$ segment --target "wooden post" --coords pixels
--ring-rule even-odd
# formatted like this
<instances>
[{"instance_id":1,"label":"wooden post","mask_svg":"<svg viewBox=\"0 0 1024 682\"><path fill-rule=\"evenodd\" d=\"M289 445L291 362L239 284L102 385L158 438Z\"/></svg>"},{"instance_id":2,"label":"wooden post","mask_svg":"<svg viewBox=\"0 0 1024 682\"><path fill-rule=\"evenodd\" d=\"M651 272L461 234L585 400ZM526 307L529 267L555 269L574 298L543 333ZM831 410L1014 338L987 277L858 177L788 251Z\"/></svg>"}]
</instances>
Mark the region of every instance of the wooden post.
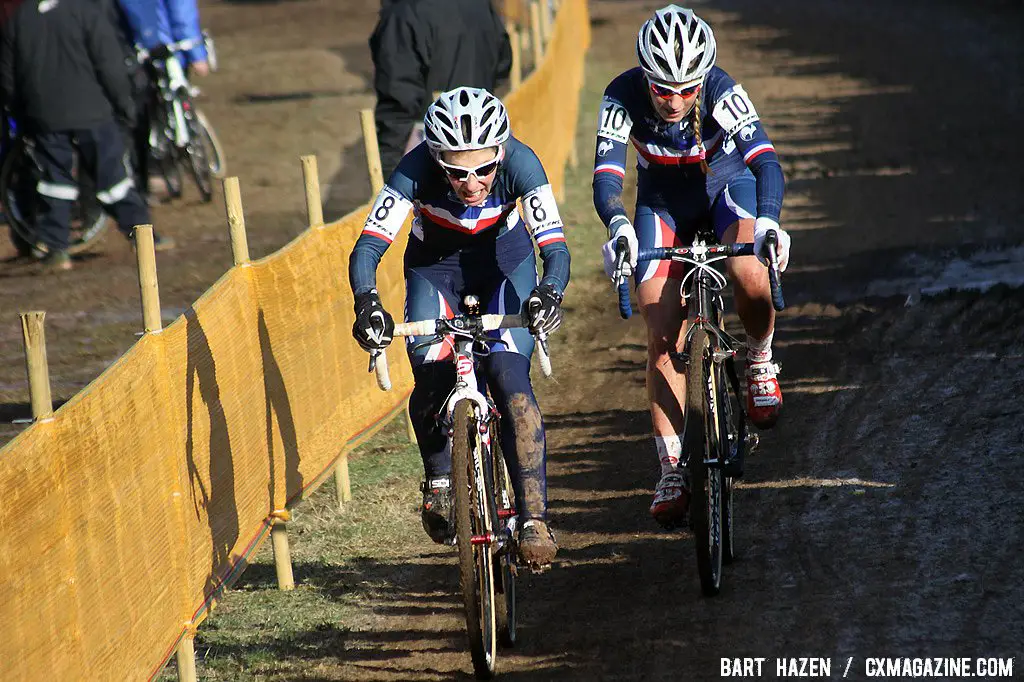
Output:
<instances>
[{"instance_id":1,"label":"wooden post","mask_svg":"<svg viewBox=\"0 0 1024 682\"><path fill-rule=\"evenodd\" d=\"M334 470L334 474L337 491L338 508L343 509L344 503L352 500L348 466L348 452L343 452L335 466Z\"/></svg>"},{"instance_id":2,"label":"wooden post","mask_svg":"<svg viewBox=\"0 0 1024 682\"><path fill-rule=\"evenodd\" d=\"M154 245L153 229L152 225L137 225L134 230L134 234L138 266L140 289L143 312L144 330L148 333L158 333L162 331L162 327Z\"/></svg>"},{"instance_id":3,"label":"wooden post","mask_svg":"<svg viewBox=\"0 0 1024 682\"><path fill-rule=\"evenodd\" d=\"M408 438L411 443L415 445L418 444L409 407L409 400L407 399L404 406L404 417L406 425Z\"/></svg>"},{"instance_id":4,"label":"wooden post","mask_svg":"<svg viewBox=\"0 0 1024 682\"><path fill-rule=\"evenodd\" d=\"M538 0L538 4L540 7L540 16L541 36L545 46L550 41L552 29L551 20L551 10L548 4L548 0Z\"/></svg>"},{"instance_id":5,"label":"wooden post","mask_svg":"<svg viewBox=\"0 0 1024 682\"><path fill-rule=\"evenodd\" d=\"M176 652L177 674L179 682L197 682L197 671L195 658L194 641L195 633L194 628L189 627L185 634L179 642Z\"/></svg>"},{"instance_id":6,"label":"wooden post","mask_svg":"<svg viewBox=\"0 0 1024 682\"><path fill-rule=\"evenodd\" d=\"M384 183L376 128L372 109L360 109L360 117L367 160L367 165L372 195L376 197L383 187Z\"/></svg>"},{"instance_id":7,"label":"wooden post","mask_svg":"<svg viewBox=\"0 0 1024 682\"><path fill-rule=\"evenodd\" d=\"M285 591L294 589L294 581L290 556L290 548L287 533L286 522L291 518L288 510L277 510L271 513L271 534L276 573L280 590Z\"/></svg>"},{"instance_id":8,"label":"wooden post","mask_svg":"<svg viewBox=\"0 0 1024 682\"><path fill-rule=\"evenodd\" d=\"M510 87L513 92L520 87L522 80L522 48L518 28L514 26L509 26L508 31L510 35L512 54L512 64L510 74Z\"/></svg>"},{"instance_id":9,"label":"wooden post","mask_svg":"<svg viewBox=\"0 0 1024 682\"><path fill-rule=\"evenodd\" d=\"M223 182L226 211L234 265L239 266L248 266L250 259L246 236L244 216L240 193L239 181L237 177L228 177Z\"/></svg>"},{"instance_id":10,"label":"wooden post","mask_svg":"<svg viewBox=\"0 0 1024 682\"><path fill-rule=\"evenodd\" d=\"M45 311L31 311L20 314L26 358L26 363L33 420L39 422L51 421L53 417L51 390L49 377L44 324Z\"/></svg>"},{"instance_id":11,"label":"wooden post","mask_svg":"<svg viewBox=\"0 0 1024 682\"><path fill-rule=\"evenodd\" d=\"M324 224L316 155L303 155L301 159L305 190L308 223L310 227L322 227Z\"/></svg>"},{"instance_id":12,"label":"wooden post","mask_svg":"<svg viewBox=\"0 0 1024 682\"><path fill-rule=\"evenodd\" d=\"M534 63L533 68L535 72L539 67L543 57L543 40L541 24L541 9L538 0L533 0L530 4L530 12L531 30L533 54Z\"/></svg>"}]
</instances>

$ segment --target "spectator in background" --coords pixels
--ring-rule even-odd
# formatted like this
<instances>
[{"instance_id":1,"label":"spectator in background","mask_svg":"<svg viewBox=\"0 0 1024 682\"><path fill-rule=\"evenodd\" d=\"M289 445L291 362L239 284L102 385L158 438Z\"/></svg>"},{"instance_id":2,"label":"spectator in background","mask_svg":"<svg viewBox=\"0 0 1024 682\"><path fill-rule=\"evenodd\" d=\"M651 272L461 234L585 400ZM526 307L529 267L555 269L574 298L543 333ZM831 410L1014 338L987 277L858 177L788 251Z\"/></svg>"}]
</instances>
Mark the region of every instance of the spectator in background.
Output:
<instances>
[{"instance_id":1,"label":"spectator in background","mask_svg":"<svg viewBox=\"0 0 1024 682\"><path fill-rule=\"evenodd\" d=\"M150 212L134 185L118 119L130 125L136 115L124 54L105 6L95 0L26 0L12 11L0 30L0 85L4 101L25 135L35 141L30 151L39 171L36 231L48 250L43 269L64 271L73 267L67 252L72 204L79 192L73 175L74 151L78 151L81 169L96 179L97 197L130 239L135 225L151 223ZM173 240L156 237L160 249L173 248Z\"/></svg>"},{"instance_id":2,"label":"spectator in background","mask_svg":"<svg viewBox=\"0 0 1024 682\"><path fill-rule=\"evenodd\" d=\"M207 76L210 71L206 47L203 41L198 8L196 0L113 0L119 4L130 43L139 45L148 50L171 43L186 40L196 40L198 45L179 54L186 68L194 75ZM139 68L133 78L133 93L138 115L132 133L136 170L136 184L148 199L149 189L150 130L151 124L148 107L151 85L146 70ZM135 55L133 50L130 56L134 62Z\"/></svg>"},{"instance_id":3,"label":"spectator in background","mask_svg":"<svg viewBox=\"0 0 1024 682\"><path fill-rule=\"evenodd\" d=\"M422 139L422 119L435 91L446 91L462 86L483 88L493 92L499 80L507 78L511 68L511 44L502 20L490 0L383 0L378 23L369 41L375 70L374 83L377 99L375 115L384 179L388 178L406 151ZM414 130L418 122L421 129Z\"/></svg>"}]
</instances>

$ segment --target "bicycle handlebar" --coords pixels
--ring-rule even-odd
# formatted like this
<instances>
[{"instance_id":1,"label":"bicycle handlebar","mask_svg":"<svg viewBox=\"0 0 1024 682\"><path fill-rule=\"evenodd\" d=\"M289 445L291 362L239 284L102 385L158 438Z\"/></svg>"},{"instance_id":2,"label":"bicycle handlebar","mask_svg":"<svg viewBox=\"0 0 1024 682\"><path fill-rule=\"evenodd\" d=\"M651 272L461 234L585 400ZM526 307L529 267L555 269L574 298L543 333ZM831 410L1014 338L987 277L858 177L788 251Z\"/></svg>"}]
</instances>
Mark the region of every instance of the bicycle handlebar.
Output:
<instances>
[{"instance_id":1,"label":"bicycle handlebar","mask_svg":"<svg viewBox=\"0 0 1024 682\"><path fill-rule=\"evenodd\" d=\"M156 46L152 50L148 50L137 45L136 50L137 57L140 62L157 59L165 60L177 52L183 52L204 44L204 38L192 38Z\"/></svg>"},{"instance_id":2,"label":"bicycle handlebar","mask_svg":"<svg viewBox=\"0 0 1024 682\"><path fill-rule=\"evenodd\" d=\"M753 243L734 243L692 247L660 247L638 250L638 263L647 261L681 259L694 256L699 249L709 256L720 256L731 257L755 255ZM775 311L784 310L785 304L779 272L776 248L778 241L775 230L769 230L765 238L765 244L770 255L768 266L771 297ZM624 280L618 284L619 306L620 315L626 320L632 315L629 297L628 284ZM616 273L620 270L624 259L626 245L624 237L617 241Z\"/></svg>"},{"instance_id":3,"label":"bicycle handlebar","mask_svg":"<svg viewBox=\"0 0 1024 682\"><path fill-rule=\"evenodd\" d=\"M454 326L456 330L461 329L470 334L474 329L465 324L466 318L458 317L453 319L435 319L395 324L394 336L432 336L438 334L439 327L443 330ZM485 314L480 317L479 331L493 331L498 329L519 328L526 327L521 315ZM388 372L386 355L383 350L371 354L370 369L375 372L379 388L388 392L392 386ZM549 355L546 344L546 336L538 334L537 341L538 358L544 375L549 378L552 373Z\"/></svg>"}]
</instances>

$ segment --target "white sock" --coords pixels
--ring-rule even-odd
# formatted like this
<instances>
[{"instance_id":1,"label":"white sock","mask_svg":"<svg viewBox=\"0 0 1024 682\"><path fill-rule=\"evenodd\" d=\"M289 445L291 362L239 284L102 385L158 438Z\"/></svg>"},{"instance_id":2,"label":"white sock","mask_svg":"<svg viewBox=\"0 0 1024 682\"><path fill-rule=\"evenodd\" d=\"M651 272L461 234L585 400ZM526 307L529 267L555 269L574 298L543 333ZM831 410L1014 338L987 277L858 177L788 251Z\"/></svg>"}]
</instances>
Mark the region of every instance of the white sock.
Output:
<instances>
[{"instance_id":1,"label":"white sock","mask_svg":"<svg viewBox=\"0 0 1024 682\"><path fill-rule=\"evenodd\" d=\"M755 340L748 334L746 338L747 358L750 364L765 362L772 360L772 349L771 347L774 335L773 329L763 340Z\"/></svg>"},{"instance_id":2,"label":"white sock","mask_svg":"<svg viewBox=\"0 0 1024 682\"><path fill-rule=\"evenodd\" d=\"M667 435L665 436L655 436L655 442L661 468L662 475L675 471L678 467L681 459L682 445L680 436L676 435Z\"/></svg>"}]
</instances>

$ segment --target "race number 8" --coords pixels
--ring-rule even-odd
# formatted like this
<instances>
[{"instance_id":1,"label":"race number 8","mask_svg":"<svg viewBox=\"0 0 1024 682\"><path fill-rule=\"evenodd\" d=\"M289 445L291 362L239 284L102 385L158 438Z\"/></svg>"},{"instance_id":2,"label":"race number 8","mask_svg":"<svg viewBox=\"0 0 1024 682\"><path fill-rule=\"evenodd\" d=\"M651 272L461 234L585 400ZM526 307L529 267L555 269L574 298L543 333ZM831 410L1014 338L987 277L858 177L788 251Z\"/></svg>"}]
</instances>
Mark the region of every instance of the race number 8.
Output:
<instances>
[{"instance_id":1,"label":"race number 8","mask_svg":"<svg viewBox=\"0 0 1024 682\"><path fill-rule=\"evenodd\" d=\"M547 217L547 213L543 207L543 203L541 197L535 194L528 199L528 206L532 213L533 220L536 224L543 223Z\"/></svg>"},{"instance_id":2,"label":"race number 8","mask_svg":"<svg viewBox=\"0 0 1024 682\"><path fill-rule=\"evenodd\" d=\"M386 195L379 206L374 213L374 218L379 222L383 222L387 217L391 209L395 204L395 198L390 195Z\"/></svg>"}]
</instances>

